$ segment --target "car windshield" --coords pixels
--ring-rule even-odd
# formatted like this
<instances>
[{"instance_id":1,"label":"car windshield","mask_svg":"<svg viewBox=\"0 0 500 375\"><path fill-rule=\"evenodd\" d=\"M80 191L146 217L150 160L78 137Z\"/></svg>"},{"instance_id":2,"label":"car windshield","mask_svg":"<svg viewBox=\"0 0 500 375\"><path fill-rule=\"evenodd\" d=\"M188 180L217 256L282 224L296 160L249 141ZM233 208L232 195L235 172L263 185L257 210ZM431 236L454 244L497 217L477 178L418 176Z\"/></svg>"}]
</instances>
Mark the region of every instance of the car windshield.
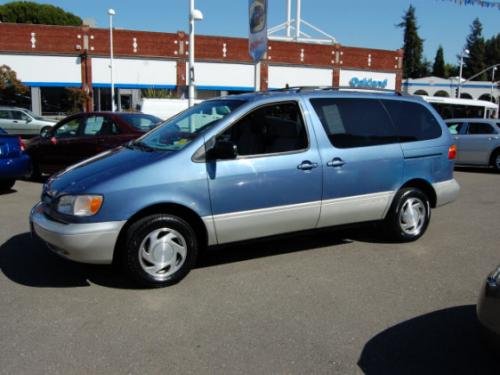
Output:
<instances>
[{"instance_id":1,"label":"car windshield","mask_svg":"<svg viewBox=\"0 0 500 375\"><path fill-rule=\"evenodd\" d=\"M174 117L168 120L154 130L132 143L132 145L140 146L139 148L150 150L175 151L182 149L193 140L202 132L211 127L246 102L242 100L223 99L205 101L186 110Z\"/></svg>"},{"instance_id":2,"label":"car windshield","mask_svg":"<svg viewBox=\"0 0 500 375\"><path fill-rule=\"evenodd\" d=\"M28 114L32 117L37 120L47 120L43 117L35 114L31 111L26 109L23 109L24 112Z\"/></svg>"},{"instance_id":3,"label":"car windshield","mask_svg":"<svg viewBox=\"0 0 500 375\"><path fill-rule=\"evenodd\" d=\"M128 124L132 126L137 130L146 132L152 129L162 122L162 120L156 116L145 114L132 113L130 114L124 114L120 117Z\"/></svg>"}]
</instances>

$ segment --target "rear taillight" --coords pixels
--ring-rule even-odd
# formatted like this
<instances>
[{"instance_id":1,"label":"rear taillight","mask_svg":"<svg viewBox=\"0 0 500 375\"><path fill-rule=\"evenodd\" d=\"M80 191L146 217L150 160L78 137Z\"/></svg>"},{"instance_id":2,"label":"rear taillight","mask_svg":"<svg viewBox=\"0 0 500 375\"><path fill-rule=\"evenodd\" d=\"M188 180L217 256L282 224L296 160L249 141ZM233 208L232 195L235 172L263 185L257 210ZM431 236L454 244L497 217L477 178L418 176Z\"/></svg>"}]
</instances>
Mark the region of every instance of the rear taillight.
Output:
<instances>
[{"instance_id":1,"label":"rear taillight","mask_svg":"<svg viewBox=\"0 0 500 375\"><path fill-rule=\"evenodd\" d=\"M450 146L448 152L448 159L451 160L452 160L456 159L457 151L456 144L455 146L454 144Z\"/></svg>"},{"instance_id":2,"label":"rear taillight","mask_svg":"<svg viewBox=\"0 0 500 375\"><path fill-rule=\"evenodd\" d=\"M23 152L24 152L26 148L25 145L25 144L21 137L18 137L19 145L20 150Z\"/></svg>"}]
</instances>

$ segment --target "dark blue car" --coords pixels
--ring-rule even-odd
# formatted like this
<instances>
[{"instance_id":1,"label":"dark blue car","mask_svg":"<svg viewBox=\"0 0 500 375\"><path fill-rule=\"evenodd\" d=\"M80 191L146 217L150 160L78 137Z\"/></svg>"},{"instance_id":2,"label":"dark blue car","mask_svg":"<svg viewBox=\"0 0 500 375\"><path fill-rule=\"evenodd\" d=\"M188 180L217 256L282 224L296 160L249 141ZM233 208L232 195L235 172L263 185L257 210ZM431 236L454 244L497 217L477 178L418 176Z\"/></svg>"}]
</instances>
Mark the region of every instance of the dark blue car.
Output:
<instances>
[{"instance_id":1,"label":"dark blue car","mask_svg":"<svg viewBox=\"0 0 500 375\"><path fill-rule=\"evenodd\" d=\"M8 135L4 130L0 128L0 191L5 191L10 189L14 186L16 179L23 177L28 173L30 166L30 158L24 151L24 145L20 137L16 136Z\"/></svg>"}]
</instances>

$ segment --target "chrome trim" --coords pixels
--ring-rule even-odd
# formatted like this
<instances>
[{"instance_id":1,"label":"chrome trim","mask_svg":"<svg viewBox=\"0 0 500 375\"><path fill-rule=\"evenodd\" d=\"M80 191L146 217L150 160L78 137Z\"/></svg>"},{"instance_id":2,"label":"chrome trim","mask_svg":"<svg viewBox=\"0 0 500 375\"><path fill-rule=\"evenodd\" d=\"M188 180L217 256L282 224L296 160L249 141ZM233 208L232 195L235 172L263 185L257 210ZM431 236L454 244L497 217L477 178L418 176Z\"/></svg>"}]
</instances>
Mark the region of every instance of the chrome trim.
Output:
<instances>
[{"instance_id":1,"label":"chrome trim","mask_svg":"<svg viewBox=\"0 0 500 375\"><path fill-rule=\"evenodd\" d=\"M207 232L208 246L210 246L218 244L218 243L215 226L213 216L205 216L207 217L202 217L202 219L205 225Z\"/></svg>"},{"instance_id":2,"label":"chrome trim","mask_svg":"<svg viewBox=\"0 0 500 375\"><path fill-rule=\"evenodd\" d=\"M46 217L41 210L42 206L40 202L32 210L30 216L30 220L32 231L39 237L51 246L48 247L59 255L72 260L85 263L104 264L110 264L113 259L113 255L116 242L121 229L126 221L120 221L93 223L65 224L53 221Z\"/></svg>"},{"instance_id":3,"label":"chrome trim","mask_svg":"<svg viewBox=\"0 0 500 375\"><path fill-rule=\"evenodd\" d=\"M457 199L460 189L458 182L454 178L443 182L433 183L432 185L436 193L436 207L444 205L453 201Z\"/></svg>"}]
</instances>

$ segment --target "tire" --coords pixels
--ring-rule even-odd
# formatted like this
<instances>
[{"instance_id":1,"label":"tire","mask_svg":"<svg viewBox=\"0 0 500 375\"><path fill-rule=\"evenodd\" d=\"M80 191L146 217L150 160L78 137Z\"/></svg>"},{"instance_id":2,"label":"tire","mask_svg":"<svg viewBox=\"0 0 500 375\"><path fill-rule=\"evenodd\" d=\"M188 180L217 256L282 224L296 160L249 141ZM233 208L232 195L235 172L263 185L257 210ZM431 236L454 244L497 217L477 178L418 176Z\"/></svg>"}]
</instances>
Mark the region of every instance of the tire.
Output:
<instances>
[{"instance_id":1,"label":"tire","mask_svg":"<svg viewBox=\"0 0 500 375\"><path fill-rule=\"evenodd\" d=\"M45 126L41 128L40 132L40 136L44 137L52 128L51 126Z\"/></svg>"},{"instance_id":2,"label":"tire","mask_svg":"<svg viewBox=\"0 0 500 375\"><path fill-rule=\"evenodd\" d=\"M490 163L497 172L500 172L500 150L497 150L492 154Z\"/></svg>"},{"instance_id":3,"label":"tire","mask_svg":"<svg viewBox=\"0 0 500 375\"><path fill-rule=\"evenodd\" d=\"M0 180L0 191L9 191L13 187L15 183L15 179L3 179L5 180Z\"/></svg>"},{"instance_id":4,"label":"tire","mask_svg":"<svg viewBox=\"0 0 500 375\"><path fill-rule=\"evenodd\" d=\"M27 180L33 181L37 181L41 178L41 174L40 169L38 163L34 160L32 158L31 164L28 171L25 176Z\"/></svg>"},{"instance_id":5,"label":"tire","mask_svg":"<svg viewBox=\"0 0 500 375\"><path fill-rule=\"evenodd\" d=\"M396 195L385 221L385 225L388 233L391 239L397 242L409 242L414 241L421 237L425 232L429 224L431 213L429 200L426 194L416 188L411 187L401 189Z\"/></svg>"},{"instance_id":6,"label":"tire","mask_svg":"<svg viewBox=\"0 0 500 375\"><path fill-rule=\"evenodd\" d=\"M163 287L177 283L187 275L195 263L198 252L198 243L195 231L186 221L174 215L162 214L146 216L132 224L127 230L124 251L122 258L124 270L128 275L142 286L149 287Z\"/></svg>"}]
</instances>

